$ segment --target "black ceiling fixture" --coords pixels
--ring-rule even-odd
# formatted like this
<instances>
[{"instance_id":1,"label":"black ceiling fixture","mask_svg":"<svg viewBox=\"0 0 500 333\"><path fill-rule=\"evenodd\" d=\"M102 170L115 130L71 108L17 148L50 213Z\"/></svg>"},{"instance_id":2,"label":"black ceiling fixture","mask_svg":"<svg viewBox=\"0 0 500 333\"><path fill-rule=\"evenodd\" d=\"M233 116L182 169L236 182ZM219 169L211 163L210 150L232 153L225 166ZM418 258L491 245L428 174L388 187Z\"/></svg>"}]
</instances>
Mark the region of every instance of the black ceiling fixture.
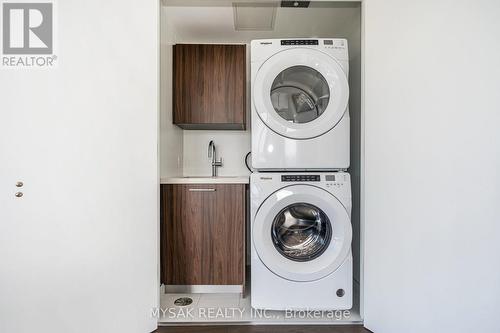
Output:
<instances>
[{"instance_id":1,"label":"black ceiling fixture","mask_svg":"<svg viewBox=\"0 0 500 333\"><path fill-rule=\"evenodd\" d=\"M281 7L287 7L304 8L308 8L310 3L310 1L281 1Z\"/></svg>"}]
</instances>

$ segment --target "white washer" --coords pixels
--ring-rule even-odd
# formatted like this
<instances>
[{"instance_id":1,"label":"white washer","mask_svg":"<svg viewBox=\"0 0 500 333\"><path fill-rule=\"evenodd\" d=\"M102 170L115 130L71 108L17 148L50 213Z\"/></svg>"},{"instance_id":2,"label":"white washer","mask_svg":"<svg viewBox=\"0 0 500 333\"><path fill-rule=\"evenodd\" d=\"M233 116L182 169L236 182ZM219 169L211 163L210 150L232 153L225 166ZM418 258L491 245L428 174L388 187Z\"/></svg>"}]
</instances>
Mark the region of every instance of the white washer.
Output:
<instances>
[{"instance_id":1,"label":"white washer","mask_svg":"<svg viewBox=\"0 0 500 333\"><path fill-rule=\"evenodd\" d=\"M346 39L316 38L314 39L282 39L252 40L251 45L251 70L252 96L251 100L252 140L252 167L259 170L340 170L349 168L349 131L350 122L348 108L349 91L348 78L348 47Z\"/></svg>"},{"instance_id":2,"label":"white washer","mask_svg":"<svg viewBox=\"0 0 500 333\"><path fill-rule=\"evenodd\" d=\"M350 177L348 173L338 172L336 173L252 173L251 178L251 306L257 309L284 310L302 309L315 310L333 310L348 309L352 308L353 289L352 285L353 267L351 247L352 231L350 218L351 208L351 194Z\"/></svg>"}]
</instances>

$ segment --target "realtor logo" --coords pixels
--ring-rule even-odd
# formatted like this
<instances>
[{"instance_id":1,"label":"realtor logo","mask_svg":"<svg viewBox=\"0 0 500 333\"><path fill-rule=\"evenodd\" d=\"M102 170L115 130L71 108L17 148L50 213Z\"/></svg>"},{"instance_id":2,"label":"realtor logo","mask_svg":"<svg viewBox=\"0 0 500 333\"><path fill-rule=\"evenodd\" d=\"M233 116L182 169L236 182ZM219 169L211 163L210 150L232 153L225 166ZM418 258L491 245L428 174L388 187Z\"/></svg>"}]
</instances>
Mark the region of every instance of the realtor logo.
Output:
<instances>
[{"instance_id":1,"label":"realtor logo","mask_svg":"<svg viewBox=\"0 0 500 333\"><path fill-rule=\"evenodd\" d=\"M8 1L2 3L2 67L52 67L57 57L54 54L54 9L53 2L24 2Z\"/></svg>"},{"instance_id":2,"label":"realtor logo","mask_svg":"<svg viewBox=\"0 0 500 333\"><path fill-rule=\"evenodd\" d=\"M3 3L3 54L52 54L53 50L53 7L52 3Z\"/></svg>"}]
</instances>

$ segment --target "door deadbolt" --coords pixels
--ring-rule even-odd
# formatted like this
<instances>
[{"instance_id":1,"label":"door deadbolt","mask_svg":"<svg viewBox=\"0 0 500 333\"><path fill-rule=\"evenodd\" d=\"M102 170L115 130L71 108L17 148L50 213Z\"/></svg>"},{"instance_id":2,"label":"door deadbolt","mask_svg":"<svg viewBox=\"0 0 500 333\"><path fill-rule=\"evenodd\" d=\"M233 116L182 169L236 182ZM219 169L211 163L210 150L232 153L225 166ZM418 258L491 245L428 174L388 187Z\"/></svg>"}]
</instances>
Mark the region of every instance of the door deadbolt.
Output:
<instances>
[{"instance_id":1,"label":"door deadbolt","mask_svg":"<svg viewBox=\"0 0 500 333\"><path fill-rule=\"evenodd\" d=\"M16 182L16 187L21 187L25 184L21 181L17 181L19 182Z\"/></svg>"}]
</instances>

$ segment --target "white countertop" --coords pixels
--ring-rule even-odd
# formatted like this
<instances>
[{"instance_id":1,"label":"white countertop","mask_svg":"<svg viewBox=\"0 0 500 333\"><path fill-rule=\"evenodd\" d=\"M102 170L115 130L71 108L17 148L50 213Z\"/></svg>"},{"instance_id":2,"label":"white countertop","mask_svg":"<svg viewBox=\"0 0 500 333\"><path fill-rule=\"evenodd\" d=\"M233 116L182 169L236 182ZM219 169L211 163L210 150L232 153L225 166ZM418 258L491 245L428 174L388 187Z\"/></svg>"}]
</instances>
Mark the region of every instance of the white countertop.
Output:
<instances>
[{"instance_id":1,"label":"white countertop","mask_svg":"<svg viewBox=\"0 0 500 333\"><path fill-rule=\"evenodd\" d=\"M192 177L171 177L161 178L160 181L161 184L249 184L249 176L224 176L212 177L194 176Z\"/></svg>"}]
</instances>

